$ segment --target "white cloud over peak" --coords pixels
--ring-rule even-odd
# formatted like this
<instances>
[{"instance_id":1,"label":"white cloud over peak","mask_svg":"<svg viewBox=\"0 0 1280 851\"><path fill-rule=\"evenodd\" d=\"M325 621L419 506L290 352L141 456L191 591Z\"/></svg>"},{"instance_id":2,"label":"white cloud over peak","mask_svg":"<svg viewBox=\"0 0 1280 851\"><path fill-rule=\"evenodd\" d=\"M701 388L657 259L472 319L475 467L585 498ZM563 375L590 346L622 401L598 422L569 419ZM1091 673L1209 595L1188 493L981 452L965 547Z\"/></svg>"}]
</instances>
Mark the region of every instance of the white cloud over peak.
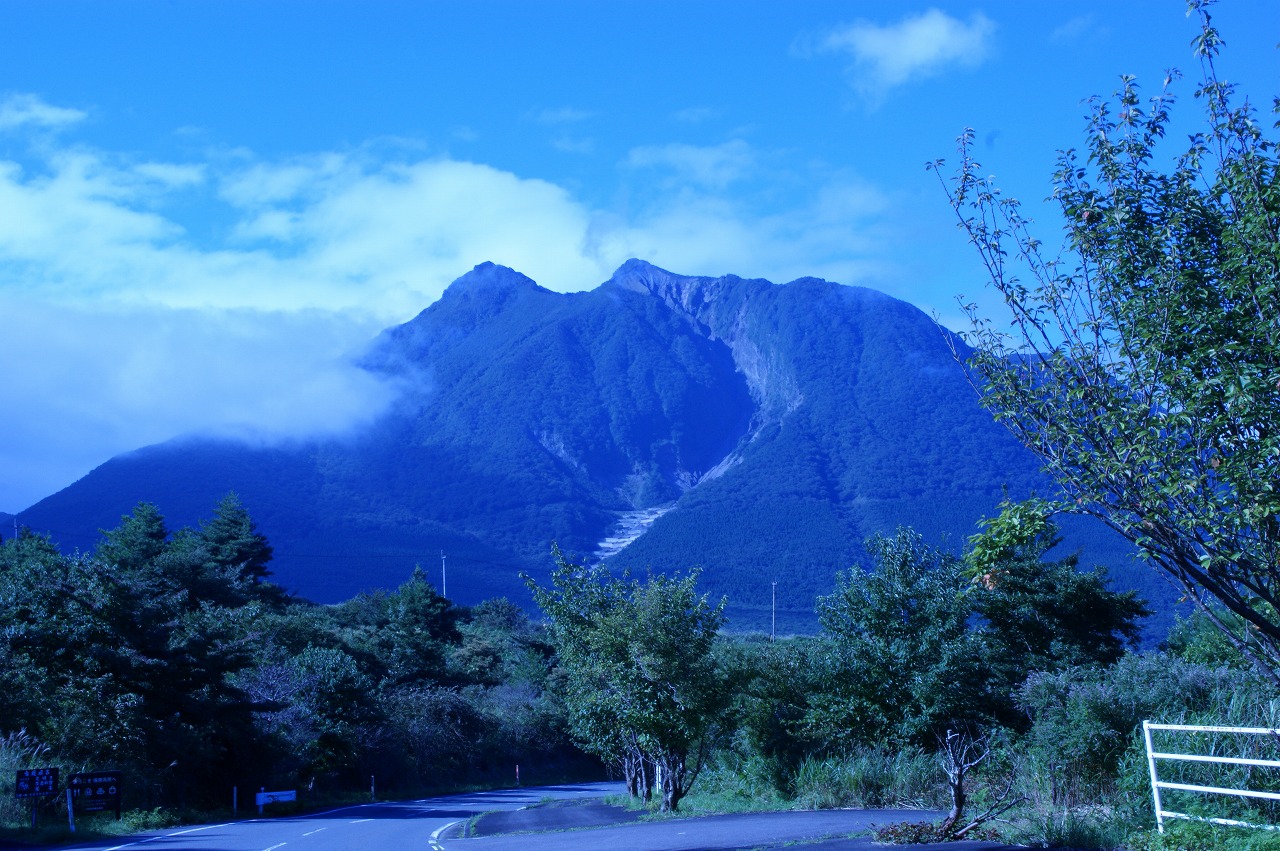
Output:
<instances>
[{"instance_id":1,"label":"white cloud over peak","mask_svg":"<svg viewBox=\"0 0 1280 851\"><path fill-rule=\"evenodd\" d=\"M815 46L818 51L847 54L852 60L854 83L861 93L873 99L879 99L889 90L915 80L933 76L952 66L971 67L978 65L986 58L995 29L995 23L981 13L973 13L966 23L937 9L930 9L887 26L863 21L839 27L827 33Z\"/></svg>"},{"instance_id":2,"label":"white cloud over peak","mask_svg":"<svg viewBox=\"0 0 1280 851\"><path fill-rule=\"evenodd\" d=\"M347 358L378 331L376 324L333 313L183 310L156 307L86 308L52 305L22 296L0 293L0 363L6 371L8 392L20 401L22 415L0 418L0 510L18 511L75 480L112 456L184 434L212 434L264 442L343 434L377 417L393 398L395 388L352 366Z\"/></svg>"},{"instance_id":3,"label":"white cloud over peak","mask_svg":"<svg viewBox=\"0 0 1280 851\"><path fill-rule=\"evenodd\" d=\"M391 390L350 364L348 357L384 326L404 321L435 301L450 281L487 259L514 268L553 290L593 288L629 257L643 257L680 273L717 275L731 272L785 281L809 273L851 283L877 273L877 218L889 201L874 188L843 175L808 175L821 188L796 191L790 207L765 215L752 206L769 156L738 140L711 146L672 144L635 148L619 166L620 176L645 185L615 208L595 208L560 184L450 157L359 149L270 160L239 148L184 162L144 160L79 144L61 144L59 136L0 163L0 365L24 412L0 423L0 510L22 509L117 453L195 430L281 439L338 433L367 421L385 406ZM79 112L12 97L0 108L45 118L10 118L15 133L36 136Z\"/></svg>"}]
</instances>

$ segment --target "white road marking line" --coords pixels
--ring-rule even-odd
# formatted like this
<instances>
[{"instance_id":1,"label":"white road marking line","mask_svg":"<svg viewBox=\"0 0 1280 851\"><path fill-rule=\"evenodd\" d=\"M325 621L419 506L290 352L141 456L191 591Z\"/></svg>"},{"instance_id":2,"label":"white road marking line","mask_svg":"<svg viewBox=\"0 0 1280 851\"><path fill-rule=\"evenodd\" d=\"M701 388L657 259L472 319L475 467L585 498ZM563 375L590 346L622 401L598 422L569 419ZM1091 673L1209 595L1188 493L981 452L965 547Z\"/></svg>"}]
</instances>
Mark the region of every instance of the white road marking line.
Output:
<instances>
[{"instance_id":1,"label":"white road marking line","mask_svg":"<svg viewBox=\"0 0 1280 851\"><path fill-rule=\"evenodd\" d=\"M210 825L182 830L162 835L150 837L145 839L110 847L102 850L105 851L118 851L122 849L166 838L228 826L230 823L221 823L223 824Z\"/></svg>"},{"instance_id":2,"label":"white road marking line","mask_svg":"<svg viewBox=\"0 0 1280 851\"><path fill-rule=\"evenodd\" d=\"M303 836L309 836L317 833L327 829L323 827L303 834Z\"/></svg>"},{"instance_id":3,"label":"white road marking line","mask_svg":"<svg viewBox=\"0 0 1280 851\"><path fill-rule=\"evenodd\" d=\"M288 843L280 843L269 847L263 850L266 851L276 851L274 850L282 847Z\"/></svg>"},{"instance_id":4,"label":"white road marking line","mask_svg":"<svg viewBox=\"0 0 1280 851\"><path fill-rule=\"evenodd\" d=\"M356 809L375 806L375 804L366 803L364 804L349 805L335 808L331 810L307 814L310 817L317 817L352 809Z\"/></svg>"},{"instance_id":5,"label":"white road marking line","mask_svg":"<svg viewBox=\"0 0 1280 851\"><path fill-rule=\"evenodd\" d=\"M182 830L167 835L169 836L175 836L223 827L231 825L233 823L221 823L223 824L210 825Z\"/></svg>"},{"instance_id":6,"label":"white road marking line","mask_svg":"<svg viewBox=\"0 0 1280 851\"><path fill-rule=\"evenodd\" d=\"M350 824L357 824L372 821L375 819L367 818L365 819L360 819L348 822Z\"/></svg>"}]
</instances>

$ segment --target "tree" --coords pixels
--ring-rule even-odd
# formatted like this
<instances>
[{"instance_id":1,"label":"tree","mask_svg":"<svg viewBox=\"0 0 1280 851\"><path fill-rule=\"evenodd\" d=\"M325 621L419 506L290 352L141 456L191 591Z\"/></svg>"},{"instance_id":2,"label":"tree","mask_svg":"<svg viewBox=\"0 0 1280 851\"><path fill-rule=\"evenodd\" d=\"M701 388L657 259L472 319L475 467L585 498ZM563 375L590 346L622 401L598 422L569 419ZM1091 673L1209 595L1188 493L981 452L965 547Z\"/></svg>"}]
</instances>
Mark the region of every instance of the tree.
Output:
<instances>
[{"instance_id":1,"label":"tree","mask_svg":"<svg viewBox=\"0 0 1280 851\"><path fill-rule=\"evenodd\" d=\"M239 497L233 492L227 494L216 507L213 518L200 524L198 538L208 549L212 563L230 573L232 580L258 582L264 581L270 572L267 566L272 559L273 549L265 536L260 533Z\"/></svg>"},{"instance_id":2,"label":"tree","mask_svg":"<svg viewBox=\"0 0 1280 851\"><path fill-rule=\"evenodd\" d=\"M811 697L822 693L829 684L823 673L823 666L817 663L823 651L823 642L809 635L775 640L758 636L741 636L722 643L718 649L719 663L725 672L727 689L732 698L724 726L733 733L727 751L717 751L716 760L720 766L734 766L737 776L748 780L759 779L786 795L792 794L797 770L819 745L808 733L804 721Z\"/></svg>"},{"instance_id":3,"label":"tree","mask_svg":"<svg viewBox=\"0 0 1280 851\"><path fill-rule=\"evenodd\" d=\"M353 650L365 655L366 667L378 672L378 678L383 686L439 684L448 680L447 662L448 650L460 642L458 627L459 612L452 602L438 593L420 566L416 566L408 579L392 592L378 591L362 594L334 608L338 620L348 633L347 640Z\"/></svg>"},{"instance_id":4,"label":"tree","mask_svg":"<svg viewBox=\"0 0 1280 851\"><path fill-rule=\"evenodd\" d=\"M140 502L129 515L123 515L120 526L110 530L102 530L103 539L96 549L96 556L105 563L127 571L136 571L149 566L167 550L169 534L164 519L155 505L148 502Z\"/></svg>"},{"instance_id":5,"label":"tree","mask_svg":"<svg viewBox=\"0 0 1280 851\"><path fill-rule=\"evenodd\" d=\"M375 719L374 683L364 673L354 658L341 649L309 647L290 660L285 670L289 698L283 716L287 722L280 725L280 732L292 745L305 770L319 776L339 776L351 770L359 758L362 733Z\"/></svg>"},{"instance_id":6,"label":"tree","mask_svg":"<svg viewBox=\"0 0 1280 851\"><path fill-rule=\"evenodd\" d=\"M1016 533L998 521L988 521L986 531L972 540L979 542L962 560L927 546L917 532L903 527L890 537L876 536L866 543L875 565L869 573L856 570L838 576L836 592L819 600L819 618L831 646L828 680L809 698L808 729L839 746L889 742L931 748L947 729L991 722L1010 728L1025 727L1026 719L1016 706L1016 692L1032 672L1115 662L1139 635L1138 620L1148 612L1133 592L1108 591L1104 571L1078 572L1075 557L1047 563L1042 557L1058 540L1052 522L1020 527ZM990 541L1012 534L1009 547L997 548Z\"/></svg>"},{"instance_id":7,"label":"tree","mask_svg":"<svg viewBox=\"0 0 1280 851\"><path fill-rule=\"evenodd\" d=\"M986 663L993 677L996 717L1004 727L1026 726L1025 714L1017 710L1013 695L1032 672L1061 670L1074 665L1111 665L1136 644L1141 632L1139 624L1151 612L1135 591L1110 591L1105 567L1081 572L1076 555L1050 561L1045 556L1061 542L1054 523L1040 514L1035 501L1017 505L1003 503L1001 516L982 522L984 530L971 538L965 557L970 584L967 594L972 612L981 618L980 630ZM1011 518L1028 519L1025 523L1011 522Z\"/></svg>"},{"instance_id":8,"label":"tree","mask_svg":"<svg viewBox=\"0 0 1280 851\"><path fill-rule=\"evenodd\" d=\"M1223 43L1208 14L1209 0L1190 0L1202 26L1194 48L1204 73L1195 94L1204 106L1206 126L1164 171L1154 161L1169 125L1174 73L1145 107L1133 77L1123 77L1115 106L1094 100L1084 154L1064 150L1053 178L1053 195L1065 219L1065 249L1050 253L1034 236L1016 201L1002 196L972 157L972 131L961 136L959 173L945 189L995 288L1012 312L1012 333L1004 332L969 304L972 377L988 409L1040 458L1062 489L1061 506L1096 517L1134 543L1270 677L1280 683L1280 289L1280 166L1275 139L1267 136L1250 103L1236 104L1232 85L1219 80L1213 63ZM1249 625L1245 633L1232 633L1217 612L1224 609Z\"/></svg>"},{"instance_id":9,"label":"tree","mask_svg":"<svg viewBox=\"0 0 1280 851\"><path fill-rule=\"evenodd\" d=\"M66 764L112 765L134 773L140 780L128 794L152 807L163 799L180 805L208 795L257 755L252 733L254 705L234 680L253 665L261 606L222 589L207 569L208 550L192 544L195 534L183 529L170 538L163 518L152 504L143 503L104 536L96 554L63 556L49 540L26 532L0 546L0 733L23 727L37 733Z\"/></svg>"},{"instance_id":10,"label":"tree","mask_svg":"<svg viewBox=\"0 0 1280 851\"><path fill-rule=\"evenodd\" d=\"M981 640L969 626L971 610L964 592L968 586L963 562L927 546L917 532L901 527L892 537L877 535L866 543L876 565L870 572L854 569L838 576L836 591L818 601L819 620L832 645L829 687L811 698L808 727L831 743L853 745L888 742L927 748L950 723L976 721L984 715L989 674L984 664Z\"/></svg>"},{"instance_id":11,"label":"tree","mask_svg":"<svg viewBox=\"0 0 1280 851\"><path fill-rule=\"evenodd\" d=\"M623 761L633 792L648 788L645 767L652 766L662 793L661 809L674 812L692 786L706 758L710 736L727 697L711 651L723 619L724 600L714 606L696 590L697 572L678 578L652 574L644 581L610 576L606 570L571 564L556 550L557 567L549 590L525 578L547 618L566 678L566 697L573 734L585 748L607 759Z\"/></svg>"}]
</instances>

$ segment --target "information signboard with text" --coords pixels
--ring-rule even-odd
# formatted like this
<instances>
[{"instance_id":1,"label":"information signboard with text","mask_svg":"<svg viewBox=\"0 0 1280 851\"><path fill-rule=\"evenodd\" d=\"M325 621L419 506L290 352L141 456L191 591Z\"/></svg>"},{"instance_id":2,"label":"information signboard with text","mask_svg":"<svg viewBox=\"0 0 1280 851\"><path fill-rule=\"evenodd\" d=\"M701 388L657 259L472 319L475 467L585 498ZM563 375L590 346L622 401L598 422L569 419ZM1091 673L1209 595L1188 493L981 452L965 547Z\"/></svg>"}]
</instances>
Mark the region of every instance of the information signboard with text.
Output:
<instances>
[{"instance_id":1,"label":"information signboard with text","mask_svg":"<svg viewBox=\"0 0 1280 851\"><path fill-rule=\"evenodd\" d=\"M23 769L17 771L15 782L15 798L35 798L53 794L57 791L58 783L59 769L55 767L47 768Z\"/></svg>"},{"instance_id":2,"label":"information signboard with text","mask_svg":"<svg viewBox=\"0 0 1280 851\"><path fill-rule=\"evenodd\" d=\"M113 771L74 773L68 781L68 788L71 793L73 803L83 812L100 812L110 809L119 811L121 796L121 773Z\"/></svg>"}]
</instances>

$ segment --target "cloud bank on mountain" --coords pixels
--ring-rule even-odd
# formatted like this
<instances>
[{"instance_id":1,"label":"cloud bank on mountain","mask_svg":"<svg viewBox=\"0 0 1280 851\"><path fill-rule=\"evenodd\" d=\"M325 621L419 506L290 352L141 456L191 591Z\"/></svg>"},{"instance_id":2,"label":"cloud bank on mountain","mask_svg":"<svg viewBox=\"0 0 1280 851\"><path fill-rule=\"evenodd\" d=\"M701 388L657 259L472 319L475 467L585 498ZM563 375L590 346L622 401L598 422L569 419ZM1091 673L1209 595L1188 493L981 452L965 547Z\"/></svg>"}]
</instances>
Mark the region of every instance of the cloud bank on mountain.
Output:
<instances>
[{"instance_id":1,"label":"cloud bank on mountain","mask_svg":"<svg viewBox=\"0 0 1280 851\"><path fill-rule=\"evenodd\" d=\"M378 328L412 316L435 300L460 269L494 257L566 292L594 287L628 256L643 256L694 272L721 273L725 259L780 280L816 273L841 281L861 278L879 269L874 218L886 208L886 195L853 175L835 175L783 215L765 212L725 189L760 180L770 158L742 139L716 145L637 146L618 167L621 173L645 172L664 190L615 209L594 208L565 186L396 141L267 160L243 149L210 149L188 159L164 161L88 146L70 137L90 114L27 94L0 100L0 362L9 366L9 388L23 398L23 417L5 424L0 462L13 472L0 487L0 508L15 510L62 486L114 453L195 429L238 430L283 438L343 430L366 420L387 395L348 365Z\"/></svg>"}]
</instances>

